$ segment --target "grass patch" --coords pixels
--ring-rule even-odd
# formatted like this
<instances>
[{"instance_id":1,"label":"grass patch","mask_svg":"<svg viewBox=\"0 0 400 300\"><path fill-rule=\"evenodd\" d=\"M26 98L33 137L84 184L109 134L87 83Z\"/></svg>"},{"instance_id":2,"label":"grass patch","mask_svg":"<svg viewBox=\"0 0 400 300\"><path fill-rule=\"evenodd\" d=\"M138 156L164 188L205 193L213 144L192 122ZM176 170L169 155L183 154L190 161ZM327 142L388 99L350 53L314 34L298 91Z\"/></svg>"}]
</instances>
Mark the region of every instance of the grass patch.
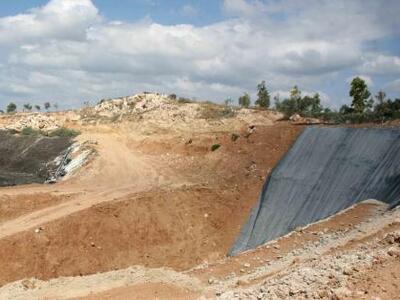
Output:
<instances>
[{"instance_id":1,"label":"grass patch","mask_svg":"<svg viewBox=\"0 0 400 300\"><path fill-rule=\"evenodd\" d=\"M81 132L72 129L64 128L66 127L62 127L53 131L48 134L49 137L75 137L79 135L80 133Z\"/></svg>"},{"instance_id":2,"label":"grass patch","mask_svg":"<svg viewBox=\"0 0 400 300\"><path fill-rule=\"evenodd\" d=\"M26 127L22 129L21 134L21 135L28 136L34 136L43 135L43 132L42 131L37 129L33 129L32 127Z\"/></svg>"},{"instance_id":3,"label":"grass patch","mask_svg":"<svg viewBox=\"0 0 400 300\"><path fill-rule=\"evenodd\" d=\"M201 110L201 118L211 120L215 119L230 118L235 116L235 112L231 107L205 103L202 107Z\"/></svg>"},{"instance_id":4,"label":"grass patch","mask_svg":"<svg viewBox=\"0 0 400 300\"><path fill-rule=\"evenodd\" d=\"M194 103L194 101L190 99L182 97L179 97L177 101L179 102L177 103L183 104Z\"/></svg>"}]
</instances>

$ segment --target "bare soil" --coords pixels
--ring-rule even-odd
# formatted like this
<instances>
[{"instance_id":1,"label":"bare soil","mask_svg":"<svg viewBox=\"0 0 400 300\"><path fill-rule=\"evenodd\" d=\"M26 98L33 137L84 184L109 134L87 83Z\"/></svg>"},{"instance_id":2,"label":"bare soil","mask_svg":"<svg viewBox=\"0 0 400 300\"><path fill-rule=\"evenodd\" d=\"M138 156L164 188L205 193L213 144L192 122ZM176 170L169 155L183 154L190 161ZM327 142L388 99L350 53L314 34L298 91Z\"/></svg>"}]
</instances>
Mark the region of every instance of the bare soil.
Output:
<instances>
[{"instance_id":1,"label":"bare soil","mask_svg":"<svg viewBox=\"0 0 400 300\"><path fill-rule=\"evenodd\" d=\"M217 119L200 130L184 122L185 130L160 128L143 120L99 123L95 118L87 123L72 122L74 128L81 131L78 141L92 141L97 154L90 163L72 177L55 185L24 185L0 189L0 299L193 299L204 298L281 299L370 299L373 295L384 299L396 299L399 291L397 280L400 276L397 256L387 255L389 248L398 246L385 243L386 235L400 231L399 211L388 212L385 205L374 203L364 203L331 218L302 229L263 246L235 257L226 256L258 197L266 177L290 147L304 127L284 122L270 122L267 126L259 125L251 127L230 119L229 126ZM342 274L347 267L358 269L350 276ZM315 278L322 278L329 281L319 284ZM354 259L358 254L366 258L359 261ZM215 151L211 151L212 145L221 146ZM303 286L310 279L310 287ZM352 291L339 291L340 287Z\"/></svg>"},{"instance_id":2,"label":"bare soil","mask_svg":"<svg viewBox=\"0 0 400 300\"><path fill-rule=\"evenodd\" d=\"M55 186L58 195L74 194L68 201L43 204L43 208L32 212L22 212L19 216L0 225L0 277L0 285L27 277L42 279L92 274L139 265L150 267L171 267L177 270L185 270L207 261L214 261L226 256L255 201L266 176L291 145L301 130L286 123L281 123L274 126L259 127L250 135L245 127L236 140L232 140L232 132L203 133L195 136L179 135L168 135L145 138L126 133L123 129L114 129L112 133L100 131L83 134L80 139L89 137L97 142L98 157L82 172L70 180ZM22 197L19 193L29 194L42 189L37 186L16 189L14 197ZM218 142L222 146L216 151L212 152L209 147ZM39 228L43 229L38 233L34 231Z\"/></svg>"}]
</instances>

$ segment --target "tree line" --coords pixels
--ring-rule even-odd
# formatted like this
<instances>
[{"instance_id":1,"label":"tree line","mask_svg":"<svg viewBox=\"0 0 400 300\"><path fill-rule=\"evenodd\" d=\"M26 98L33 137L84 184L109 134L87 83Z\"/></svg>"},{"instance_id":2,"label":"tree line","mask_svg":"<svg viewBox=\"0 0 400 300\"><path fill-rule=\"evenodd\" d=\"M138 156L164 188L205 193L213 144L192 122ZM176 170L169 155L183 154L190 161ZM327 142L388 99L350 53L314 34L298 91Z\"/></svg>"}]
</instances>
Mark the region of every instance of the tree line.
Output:
<instances>
[{"instance_id":1,"label":"tree line","mask_svg":"<svg viewBox=\"0 0 400 300\"><path fill-rule=\"evenodd\" d=\"M394 100L388 99L385 92L381 90L374 96L372 96L365 81L359 77L355 77L350 84L349 96L353 99L350 105L344 105L338 110L333 110L328 107L323 107L318 92L311 96L309 95L302 96L301 90L296 85L291 89L288 98L281 100L279 94L274 97L275 105L275 110L282 112L287 119L294 114L298 114L305 117L319 118L329 122L339 123L348 122L352 123L371 122L383 122L389 120L400 118L400 98ZM270 94L263 80L257 87L257 99L254 104L259 107L264 108L270 108ZM247 92L238 98L238 105L246 108L251 106L251 96Z\"/></svg>"},{"instance_id":2,"label":"tree line","mask_svg":"<svg viewBox=\"0 0 400 300\"><path fill-rule=\"evenodd\" d=\"M25 103L27 104L23 104L22 108L24 112L30 112L34 109L39 112L42 108L42 106L37 104L33 105L29 103ZM18 107L14 102L10 102L7 106L6 108L6 112L9 113L14 113L17 111ZM45 102L43 103L43 107L47 112L52 106L56 111L58 108L58 104L56 103L52 104L49 102ZM5 112L1 110L0 110L0 112Z\"/></svg>"}]
</instances>

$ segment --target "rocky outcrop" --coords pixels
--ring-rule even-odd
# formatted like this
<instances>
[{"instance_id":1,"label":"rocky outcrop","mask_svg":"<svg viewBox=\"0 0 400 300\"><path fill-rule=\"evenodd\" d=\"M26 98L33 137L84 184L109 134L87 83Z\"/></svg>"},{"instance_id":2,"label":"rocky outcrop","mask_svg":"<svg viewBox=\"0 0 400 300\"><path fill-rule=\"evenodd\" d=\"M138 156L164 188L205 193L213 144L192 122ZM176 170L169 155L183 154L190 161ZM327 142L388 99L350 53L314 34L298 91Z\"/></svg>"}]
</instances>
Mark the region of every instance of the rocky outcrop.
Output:
<instances>
[{"instance_id":1,"label":"rocky outcrop","mask_svg":"<svg viewBox=\"0 0 400 300\"><path fill-rule=\"evenodd\" d=\"M31 128L35 130L40 130L46 132L53 131L61 127L62 127L62 123L51 115L37 113L39 114L30 114L22 117L17 120L13 123L6 126L5 129L20 132L25 128Z\"/></svg>"}]
</instances>

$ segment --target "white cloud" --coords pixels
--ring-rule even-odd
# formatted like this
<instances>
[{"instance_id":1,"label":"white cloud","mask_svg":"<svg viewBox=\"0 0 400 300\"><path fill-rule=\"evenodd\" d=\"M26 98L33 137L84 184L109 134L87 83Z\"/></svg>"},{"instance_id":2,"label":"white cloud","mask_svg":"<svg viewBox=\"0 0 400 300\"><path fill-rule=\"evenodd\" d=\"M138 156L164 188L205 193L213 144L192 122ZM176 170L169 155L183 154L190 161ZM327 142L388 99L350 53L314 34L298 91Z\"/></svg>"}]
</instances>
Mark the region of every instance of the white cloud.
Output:
<instances>
[{"instance_id":1,"label":"white cloud","mask_svg":"<svg viewBox=\"0 0 400 300\"><path fill-rule=\"evenodd\" d=\"M100 18L97 9L90 0L52 0L46 5L40 8L33 9L28 13L2 18L0 18L0 46L9 47L15 44L22 44L30 42L35 42L43 40L57 39L84 40L86 35L85 31L89 26L98 22Z\"/></svg>"},{"instance_id":2,"label":"white cloud","mask_svg":"<svg viewBox=\"0 0 400 300\"><path fill-rule=\"evenodd\" d=\"M367 57L364 62L359 69L362 73L371 74L400 74L400 56L391 56L378 54L371 57Z\"/></svg>"},{"instance_id":3,"label":"white cloud","mask_svg":"<svg viewBox=\"0 0 400 300\"><path fill-rule=\"evenodd\" d=\"M254 91L257 82L265 79L270 90L288 90L294 83L309 91L318 90L317 85L328 81L341 71L354 69L365 76L377 73L395 72L399 57L385 55L375 52L366 54L363 48L364 43L374 39L386 37L392 30L398 17L389 15L383 22L381 8L373 1L324 1L308 0L304 2L289 0L266 2L259 0L224 0L224 11L231 16L224 21L204 26L159 24L147 18L134 23L102 19L98 10L90 0L52 0L46 5L16 16L0 18L0 99L23 97L28 99L55 98L67 106L79 104L84 100L123 95L144 90L177 93L220 101L229 96L235 98L245 91ZM194 8L188 5L182 9L190 14L195 13ZM327 94L320 92L326 102L332 102ZM367 77L371 84L373 78Z\"/></svg>"},{"instance_id":4,"label":"white cloud","mask_svg":"<svg viewBox=\"0 0 400 300\"><path fill-rule=\"evenodd\" d=\"M243 0L224 0L223 5L225 12L231 15L238 16L253 16L265 10L265 4L258 0L249 1Z\"/></svg>"}]
</instances>

